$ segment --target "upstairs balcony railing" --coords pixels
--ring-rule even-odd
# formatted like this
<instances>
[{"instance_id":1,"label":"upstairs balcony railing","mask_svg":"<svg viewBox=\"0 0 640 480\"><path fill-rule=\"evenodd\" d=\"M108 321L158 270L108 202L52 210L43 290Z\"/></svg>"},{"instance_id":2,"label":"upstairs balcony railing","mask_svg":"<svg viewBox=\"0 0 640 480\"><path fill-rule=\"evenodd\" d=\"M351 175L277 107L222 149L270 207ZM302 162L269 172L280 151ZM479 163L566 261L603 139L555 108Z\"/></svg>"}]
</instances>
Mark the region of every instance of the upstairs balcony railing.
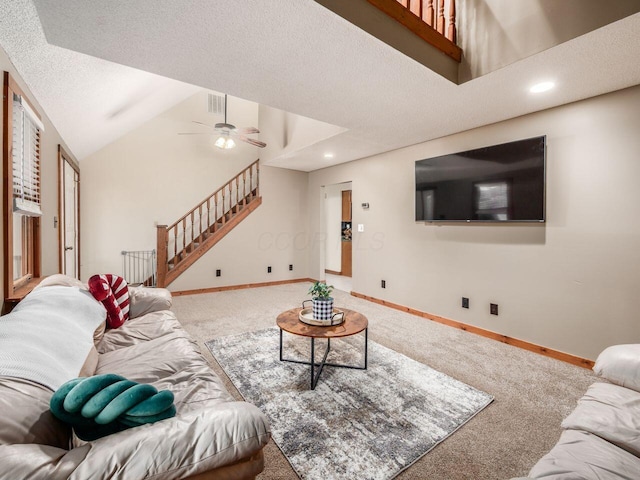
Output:
<instances>
[{"instance_id":1,"label":"upstairs balcony railing","mask_svg":"<svg viewBox=\"0 0 640 480\"><path fill-rule=\"evenodd\" d=\"M456 15L456 9L455 0L366 0L371 4L400 23L427 42L458 62L461 62L461 49L457 46Z\"/></svg>"},{"instance_id":2,"label":"upstairs balcony railing","mask_svg":"<svg viewBox=\"0 0 640 480\"><path fill-rule=\"evenodd\" d=\"M395 0L400 4L422 20L422 21L455 44L457 35L456 30L456 13L455 0Z\"/></svg>"}]
</instances>

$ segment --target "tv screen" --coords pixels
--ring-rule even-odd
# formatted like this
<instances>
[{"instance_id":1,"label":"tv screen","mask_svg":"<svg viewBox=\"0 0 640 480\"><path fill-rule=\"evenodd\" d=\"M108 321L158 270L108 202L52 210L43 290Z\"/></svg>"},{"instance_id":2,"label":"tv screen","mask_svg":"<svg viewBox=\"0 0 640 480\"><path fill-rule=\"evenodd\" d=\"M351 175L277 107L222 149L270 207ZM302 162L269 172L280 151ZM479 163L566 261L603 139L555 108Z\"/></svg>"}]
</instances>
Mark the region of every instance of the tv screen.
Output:
<instances>
[{"instance_id":1,"label":"tv screen","mask_svg":"<svg viewBox=\"0 0 640 480\"><path fill-rule=\"evenodd\" d=\"M416 196L415 221L433 222L437 221L452 222L456 221L475 222L545 222L545 136L533 138L415 161L415 188Z\"/></svg>"}]
</instances>

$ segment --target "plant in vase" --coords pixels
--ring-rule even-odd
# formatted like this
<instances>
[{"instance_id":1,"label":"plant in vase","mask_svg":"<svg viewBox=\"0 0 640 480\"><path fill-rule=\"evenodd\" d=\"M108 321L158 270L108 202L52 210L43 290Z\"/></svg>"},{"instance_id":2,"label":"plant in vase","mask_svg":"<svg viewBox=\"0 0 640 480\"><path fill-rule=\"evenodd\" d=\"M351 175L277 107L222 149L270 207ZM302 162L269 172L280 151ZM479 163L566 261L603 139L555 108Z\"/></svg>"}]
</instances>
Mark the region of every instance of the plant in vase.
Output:
<instances>
[{"instance_id":1,"label":"plant in vase","mask_svg":"<svg viewBox=\"0 0 640 480\"><path fill-rule=\"evenodd\" d=\"M313 309L313 318L317 320L329 320L332 318L333 308L333 298L331 297L331 293L334 287L320 282L315 282L310 288L308 292L312 297Z\"/></svg>"}]
</instances>

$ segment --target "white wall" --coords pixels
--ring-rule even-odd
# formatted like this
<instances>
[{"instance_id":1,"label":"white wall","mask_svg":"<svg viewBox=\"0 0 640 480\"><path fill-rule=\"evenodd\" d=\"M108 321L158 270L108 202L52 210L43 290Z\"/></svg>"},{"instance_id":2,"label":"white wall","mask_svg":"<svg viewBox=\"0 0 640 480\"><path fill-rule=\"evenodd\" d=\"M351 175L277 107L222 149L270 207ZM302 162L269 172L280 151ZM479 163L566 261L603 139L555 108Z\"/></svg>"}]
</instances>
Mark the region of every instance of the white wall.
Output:
<instances>
[{"instance_id":1,"label":"white wall","mask_svg":"<svg viewBox=\"0 0 640 480\"><path fill-rule=\"evenodd\" d=\"M178 135L179 132L198 132L207 130L191 122L195 120L212 125L223 119L206 113L207 93L202 91L82 161L82 270L84 280L94 273L121 272L121 250L150 250L156 248L156 224L171 224L259 157L260 149L240 142L234 150L222 151L212 146L213 137L209 135ZM307 276L306 244L300 254L292 244L269 245L265 236L294 237L300 232L306 236L306 225L304 221L306 174L261 166L261 192L264 203L229 235L168 287L173 290L194 289ZM229 97L228 121L238 126L257 126L259 108L254 103ZM266 278L266 262L273 262L273 273ZM293 273L285 269L289 263L295 264ZM222 277L215 278L216 268L222 269Z\"/></svg>"},{"instance_id":2,"label":"white wall","mask_svg":"<svg viewBox=\"0 0 640 480\"><path fill-rule=\"evenodd\" d=\"M59 272L59 236L58 228L54 226L54 217L58 217L58 145L62 144L66 151L70 152L59 134L47 115L12 64L5 51L0 46L0 87L4 82L4 71L8 71L35 106L41 117L45 130L41 137L41 197L43 214L41 218L42 252L42 274L46 276ZM0 248L3 248L2 226L0 223ZM3 292L3 276L0 274L0 296ZM0 132L3 127L3 119L0 113Z\"/></svg>"},{"instance_id":3,"label":"white wall","mask_svg":"<svg viewBox=\"0 0 640 480\"><path fill-rule=\"evenodd\" d=\"M325 194L324 203L324 216L325 220L324 225L326 236L325 269L337 272L341 272L342 268L342 242L341 237L342 207L342 191L351 190L352 186L350 182L334 185L327 185L324 190ZM323 276L314 278L325 278Z\"/></svg>"},{"instance_id":4,"label":"white wall","mask_svg":"<svg viewBox=\"0 0 640 480\"><path fill-rule=\"evenodd\" d=\"M640 11L640 7L637 0L617 0L613 2L603 2L599 0L540 0L527 2L510 0L467 0L458 4L458 43L464 53L459 73L459 82L465 82L572 39Z\"/></svg>"},{"instance_id":5,"label":"white wall","mask_svg":"<svg viewBox=\"0 0 640 480\"><path fill-rule=\"evenodd\" d=\"M353 209L353 223L366 226L363 234L354 230L353 256L354 260L353 291L362 293L590 359L610 344L640 342L640 330L636 302L640 292L640 193L637 182L640 177L640 86L514 119L309 174L309 229L316 229L321 219L319 193L321 186L353 179L353 205L370 202L370 210ZM547 135L547 223L539 225L428 225L414 222L414 164L415 160L539 135ZM319 278L321 252L312 245L309 275ZM500 316L489 315L489 302L499 303ZM470 297L471 308L467 310L460 307L461 296ZM380 279L387 280L387 289L380 289Z\"/></svg>"}]
</instances>

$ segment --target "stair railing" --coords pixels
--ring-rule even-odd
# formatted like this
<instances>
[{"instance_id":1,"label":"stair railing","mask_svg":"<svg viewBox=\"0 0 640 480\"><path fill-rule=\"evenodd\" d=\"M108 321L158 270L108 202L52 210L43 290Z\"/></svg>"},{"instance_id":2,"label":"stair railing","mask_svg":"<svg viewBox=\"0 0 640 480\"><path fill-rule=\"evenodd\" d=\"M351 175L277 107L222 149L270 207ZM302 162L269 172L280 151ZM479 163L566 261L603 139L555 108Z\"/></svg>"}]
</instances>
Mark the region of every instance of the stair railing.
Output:
<instances>
[{"instance_id":1,"label":"stair railing","mask_svg":"<svg viewBox=\"0 0 640 480\"><path fill-rule=\"evenodd\" d=\"M211 235L221 228L241 209L259 196L259 160L257 160L193 208L170 226L157 225L157 284L164 287L166 276L169 269L174 268L182 261Z\"/></svg>"}]
</instances>

